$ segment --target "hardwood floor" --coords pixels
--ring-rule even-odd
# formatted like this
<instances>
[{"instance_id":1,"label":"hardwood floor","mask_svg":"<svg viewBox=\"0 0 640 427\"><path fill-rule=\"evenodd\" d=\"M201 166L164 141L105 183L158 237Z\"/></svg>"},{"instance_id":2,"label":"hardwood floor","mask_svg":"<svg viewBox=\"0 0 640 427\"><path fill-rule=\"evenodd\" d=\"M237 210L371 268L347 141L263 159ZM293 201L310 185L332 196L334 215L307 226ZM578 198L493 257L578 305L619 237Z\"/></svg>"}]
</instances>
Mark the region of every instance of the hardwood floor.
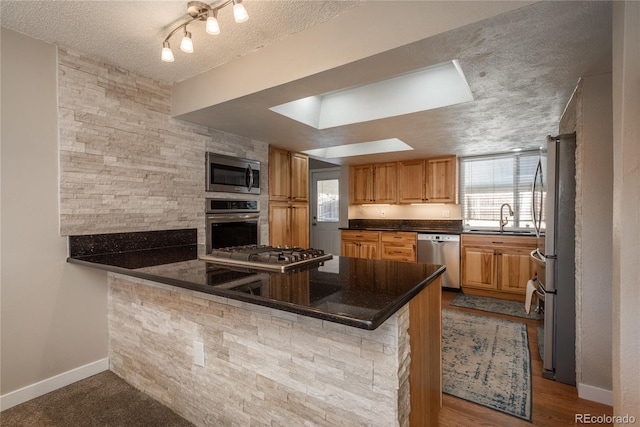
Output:
<instances>
[{"instance_id":1,"label":"hardwood floor","mask_svg":"<svg viewBox=\"0 0 640 427\"><path fill-rule=\"evenodd\" d=\"M495 426L513 427L524 426L547 426L552 427L568 425L587 425L580 423L575 424L575 414L612 415L613 407L579 398L575 387L542 378L542 367L541 360L537 351L536 330L538 321L525 319L451 306L450 303L458 293L443 290L442 303L443 308L468 312L523 322L528 325L528 337L531 356L532 378L532 423L520 419L449 395L443 394L443 405L439 417L439 426L443 427L454 426L458 427Z\"/></svg>"}]
</instances>

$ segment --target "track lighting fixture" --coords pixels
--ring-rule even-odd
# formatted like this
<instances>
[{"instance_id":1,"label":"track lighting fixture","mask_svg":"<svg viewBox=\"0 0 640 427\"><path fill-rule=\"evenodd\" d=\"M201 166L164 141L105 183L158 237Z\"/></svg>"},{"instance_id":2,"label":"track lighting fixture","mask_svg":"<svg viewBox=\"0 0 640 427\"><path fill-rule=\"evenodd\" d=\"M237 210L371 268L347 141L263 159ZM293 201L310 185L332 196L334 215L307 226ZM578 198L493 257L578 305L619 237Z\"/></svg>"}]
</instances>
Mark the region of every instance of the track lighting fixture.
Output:
<instances>
[{"instance_id":1,"label":"track lighting fixture","mask_svg":"<svg viewBox=\"0 0 640 427\"><path fill-rule=\"evenodd\" d=\"M220 27L217 18L218 11L228 5L233 4L233 8L234 20L238 23L244 22L248 20L248 14L241 0L228 0L214 7L199 1L190 1L187 6L187 12L190 18L172 30L163 41L161 59L165 62L174 62L174 56L169 43L169 40L178 30L183 29L183 38L180 45L180 49L187 53L193 53L193 42L191 32L187 31L187 26L195 21L206 21L205 29L208 34L215 35L220 34Z\"/></svg>"}]
</instances>

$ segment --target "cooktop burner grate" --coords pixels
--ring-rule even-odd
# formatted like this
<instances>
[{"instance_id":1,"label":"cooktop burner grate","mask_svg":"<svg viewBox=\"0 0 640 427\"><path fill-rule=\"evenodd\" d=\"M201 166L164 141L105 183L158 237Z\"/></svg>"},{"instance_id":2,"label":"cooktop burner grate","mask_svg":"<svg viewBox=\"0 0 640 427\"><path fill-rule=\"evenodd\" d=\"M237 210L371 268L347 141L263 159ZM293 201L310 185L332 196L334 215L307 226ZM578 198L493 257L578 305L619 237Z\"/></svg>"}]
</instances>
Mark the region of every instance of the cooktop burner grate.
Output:
<instances>
[{"instance_id":1,"label":"cooktop burner grate","mask_svg":"<svg viewBox=\"0 0 640 427\"><path fill-rule=\"evenodd\" d=\"M200 256L201 260L214 263L240 266L252 268L281 271L285 271L292 268L313 263L318 263L332 258L332 254L325 254L324 251L318 249L294 247L291 248L287 247L283 248L263 245L248 245L244 246L239 246L215 249L209 254Z\"/></svg>"}]
</instances>

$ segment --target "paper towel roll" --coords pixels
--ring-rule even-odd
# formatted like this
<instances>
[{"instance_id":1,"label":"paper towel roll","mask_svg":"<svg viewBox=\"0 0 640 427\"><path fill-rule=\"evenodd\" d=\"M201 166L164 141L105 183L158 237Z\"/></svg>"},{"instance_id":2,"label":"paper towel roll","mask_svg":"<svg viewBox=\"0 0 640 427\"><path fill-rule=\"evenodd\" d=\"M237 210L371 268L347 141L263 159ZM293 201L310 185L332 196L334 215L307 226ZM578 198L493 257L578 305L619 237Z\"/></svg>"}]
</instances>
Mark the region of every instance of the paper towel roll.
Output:
<instances>
[{"instance_id":1,"label":"paper towel roll","mask_svg":"<svg viewBox=\"0 0 640 427\"><path fill-rule=\"evenodd\" d=\"M528 315L530 312L531 303L533 295L536 289L536 288L532 279L527 282L526 289L525 310Z\"/></svg>"}]
</instances>

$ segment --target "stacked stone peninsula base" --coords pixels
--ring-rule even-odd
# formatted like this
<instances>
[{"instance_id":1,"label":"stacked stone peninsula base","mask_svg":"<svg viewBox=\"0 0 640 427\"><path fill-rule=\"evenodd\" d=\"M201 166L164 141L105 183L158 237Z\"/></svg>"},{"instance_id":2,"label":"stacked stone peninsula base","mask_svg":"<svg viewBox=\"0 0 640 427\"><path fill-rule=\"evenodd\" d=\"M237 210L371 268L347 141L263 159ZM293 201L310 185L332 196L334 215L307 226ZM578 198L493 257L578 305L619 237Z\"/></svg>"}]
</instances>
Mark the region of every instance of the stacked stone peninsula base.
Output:
<instances>
[{"instance_id":1,"label":"stacked stone peninsula base","mask_svg":"<svg viewBox=\"0 0 640 427\"><path fill-rule=\"evenodd\" d=\"M435 280L375 330L366 330L235 300L109 272L109 353L111 370L131 384L169 407L198 426L283 426L312 424L318 426L436 426L438 411L441 405L441 364L440 277ZM204 343L204 366L194 365L194 342Z\"/></svg>"}]
</instances>

